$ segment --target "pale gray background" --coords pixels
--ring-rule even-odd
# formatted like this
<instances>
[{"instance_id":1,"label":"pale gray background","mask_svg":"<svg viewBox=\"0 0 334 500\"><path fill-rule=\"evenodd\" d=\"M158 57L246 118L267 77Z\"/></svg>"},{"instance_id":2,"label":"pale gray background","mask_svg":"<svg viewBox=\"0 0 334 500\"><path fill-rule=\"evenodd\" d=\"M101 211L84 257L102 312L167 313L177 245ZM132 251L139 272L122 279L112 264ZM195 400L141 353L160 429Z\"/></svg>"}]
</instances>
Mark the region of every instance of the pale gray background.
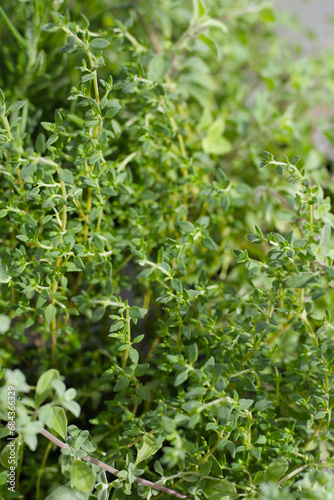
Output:
<instances>
[{"instance_id":1,"label":"pale gray background","mask_svg":"<svg viewBox=\"0 0 334 500\"><path fill-rule=\"evenodd\" d=\"M317 36L315 40L309 40L305 37L297 35L288 30L280 29L280 31L287 34L291 40L300 43L306 52L315 52L323 47L334 47L334 36L333 23L328 22L334 18L334 0L274 0L275 9L279 11L286 11L295 14L306 28L315 32Z\"/></svg>"}]
</instances>

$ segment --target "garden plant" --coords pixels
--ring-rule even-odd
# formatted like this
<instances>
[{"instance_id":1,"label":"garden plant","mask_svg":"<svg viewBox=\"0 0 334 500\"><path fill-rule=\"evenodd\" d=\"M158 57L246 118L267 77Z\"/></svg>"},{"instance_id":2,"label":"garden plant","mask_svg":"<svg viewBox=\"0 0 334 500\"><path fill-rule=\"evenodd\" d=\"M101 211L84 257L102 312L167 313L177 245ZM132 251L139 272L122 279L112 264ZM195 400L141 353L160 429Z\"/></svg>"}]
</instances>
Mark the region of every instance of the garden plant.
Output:
<instances>
[{"instance_id":1,"label":"garden plant","mask_svg":"<svg viewBox=\"0 0 334 500\"><path fill-rule=\"evenodd\" d=\"M119 0L2 0L0 8L0 240L0 390L1 446L0 499L89 500L158 499L261 500L334 499L332 408L334 404L334 323L333 164L333 115L329 109L333 93L334 56L331 51L306 56L280 35L282 28L299 29L289 17L277 17L269 0Z\"/></svg>"}]
</instances>

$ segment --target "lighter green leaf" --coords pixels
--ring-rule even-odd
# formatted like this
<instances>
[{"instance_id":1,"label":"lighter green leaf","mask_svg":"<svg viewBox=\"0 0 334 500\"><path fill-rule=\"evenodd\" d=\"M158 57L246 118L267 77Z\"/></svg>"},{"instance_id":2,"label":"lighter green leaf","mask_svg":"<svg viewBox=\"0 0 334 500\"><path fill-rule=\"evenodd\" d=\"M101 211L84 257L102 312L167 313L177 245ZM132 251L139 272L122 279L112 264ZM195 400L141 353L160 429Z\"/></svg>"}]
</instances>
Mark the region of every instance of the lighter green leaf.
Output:
<instances>
[{"instance_id":1,"label":"lighter green leaf","mask_svg":"<svg viewBox=\"0 0 334 500\"><path fill-rule=\"evenodd\" d=\"M49 326L51 324L55 317L57 311L54 305L50 303L46 308L45 311L45 316L46 322Z\"/></svg>"},{"instance_id":2,"label":"lighter green leaf","mask_svg":"<svg viewBox=\"0 0 334 500\"><path fill-rule=\"evenodd\" d=\"M310 280L314 277L318 275L318 273L316 272L307 272L303 273L301 273L297 276L294 276L287 279L285 281L286 286L290 288L304 288Z\"/></svg>"},{"instance_id":3,"label":"lighter green leaf","mask_svg":"<svg viewBox=\"0 0 334 500\"><path fill-rule=\"evenodd\" d=\"M11 320L10 320L9 316L2 314L0 314L0 335L2 335L6 333L9 329Z\"/></svg>"},{"instance_id":4,"label":"lighter green leaf","mask_svg":"<svg viewBox=\"0 0 334 500\"><path fill-rule=\"evenodd\" d=\"M74 180L72 172L68 169L60 169L59 172L59 176L60 180L68 184L74 184Z\"/></svg>"},{"instance_id":5,"label":"lighter green leaf","mask_svg":"<svg viewBox=\"0 0 334 500\"><path fill-rule=\"evenodd\" d=\"M4 445L0 455L0 461L3 467L4 467L9 470L10 466L17 466L17 461L19 449L19 445L18 440L13 441L9 441L5 446L5 442L3 443ZM12 443L14 442L14 446Z\"/></svg>"},{"instance_id":6,"label":"lighter green leaf","mask_svg":"<svg viewBox=\"0 0 334 500\"><path fill-rule=\"evenodd\" d=\"M208 130L208 135L213 138L213 137L217 137L218 138L222 136L225 130L225 121L223 117L220 117L211 124Z\"/></svg>"},{"instance_id":7,"label":"lighter green leaf","mask_svg":"<svg viewBox=\"0 0 334 500\"><path fill-rule=\"evenodd\" d=\"M130 306L129 313L131 318L137 318L139 319L144 318L147 312L147 309L143 308L140 308L136 306L132 306L131 308Z\"/></svg>"},{"instance_id":8,"label":"lighter green leaf","mask_svg":"<svg viewBox=\"0 0 334 500\"><path fill-rule=\"evenodd\" d=\"M206 136L202 141L202 146L204 151L209 154L223 155L226 154L231 151L232 147L231 143L225 138L223 137L217 138L219 137L214 137Z\"/></svg>"},{"instance_id":9,"label":"lighter green leaf","mask_svg":"<svg viewBox=\"0 0 334 500\"><path fill-rule=\"evenodd\" d=\"M59 379L60 375L58 371L54 369L50 369L41 375L36 385L35 398L37 406L40 406L46 399L53 388L52 381Z\"/></svg>"},{"instance_id":10,"label":"lighter green leaf","mask_svg":"<svg viewBox=\"0 0 334 500\"><path fill-rule=\"evenodd\" d=\"M162 441L156 441L155 437L153 435L149 434L145 434L137 449L137 456L136 460L135 465L137 465L148 458L149 457L156 454L156 452L160 449L162 445Z\"/></svg>"},{"instance_id":11,"label":"lighter green leaf","mask_svg":"<svg viewBox=\"0 0 334 500\"><path fill-rule=\"evenodd\" d=\"M183 233L190 233L194 231L196 229L194 225L189 221L178 221L177 225L178 225Z\"/></svg>"},{"instance_id":12,"label":"lighter green leaf","mask_svg":"<svg viewBox=\"0 0 334 500\"><path fill-rule=\"evenodd\" d=\"M163 54L156 54L151 60L148 67L148 79L154 82L158 82L162 81L168 72L170 65L170 60Z\"/></svg>"},{"instance_id":13,"label":"lighter green leaf","mask_svg":"<svg viewBox=\"0 0 334 500\"><path fill-rule=\"evenodd\" d=\"M67 418L64 409L60 407L56 406L54 406L53 408L52 406L53 416L53 422L52 429L58 433L63 439L66 439L67 429Z\"/></svg>"},{"instance_id":14,"label":"lighter green leaf","mask_svg":"<svg viewBox=\"0 0 334 500\"><path fill-rule=\"evenodd\" d=\"M79 492L78 490L75 490L66 486L62 486L60 487L59 487L50 494L46 499L47 500L87 500L88 497L87 497L86 493Z\"/></svg>"},{"instance_id":15,"label":"lighter green leaf","mask_svg":"<svg viewBox=\"0 0 334 500\"><path fill-rule=\"evenodd\" d=\"M268 467L266 471L266 481L270 481L277 482L288 469L289 465L289 464L286 458L282 457L275 459Z\"/></svg>"},{"instance_id":16,"label":"lighter green leaf","mask_svg":"<svg viewBox=\"0 0 334 500\"><path fill-rule=\"evenodd\" d=\"M80 492L91 492L95 484L95 475L89 465L84 462L77 460L75 460L71 466L70 473L71 487L77 488Z\"/></svg>"},{"instance_id":17,"label":"lighter green leaf","mask_svg":"<svg viewBox=\"0 0 334 500\"><path fill-rule=\"evenodd\" d=\"M110 42L104 39L100 38L96 38L92 40L90 44L90 47L94 49L102 49L108 47L110 44Z\"/></svg>"},{"instance_id":18,"label":"lighter green leaf","mask_svg":"<svg viewBox=\"0 0 334 500\"><path fill-rule=\"evenodd\" d=\"M237 493L236 489L232 483L225 479L221 479L219 480L208 480L205 487L203 491L205 497L209 500L220 500L227 495L231 500L237 498Z\"/></svg>"},{"instance_id":19,"label":"lighter green leaf","mask_svg":"<svg viewBox=\"0 0 334 500\"><path fill-rule=\"evenodd\" d=\"M200 0L192 0L193 6L193 21L197 21L197 20L205 15L206 11L206 7L204 2Z\"/></svg>"},{"instance_id":20,"label":"lighter green leaf","mask_svg":"<svg viewBox=\"0 0 334 500\"><path fill-rule=\"evenodd\" d=\"M10 105L7 111L7 113L11 113L16 112L22 108L25 104L26 101L22 100L23 101L19 101Z\"/></svg>"}]
</instances>

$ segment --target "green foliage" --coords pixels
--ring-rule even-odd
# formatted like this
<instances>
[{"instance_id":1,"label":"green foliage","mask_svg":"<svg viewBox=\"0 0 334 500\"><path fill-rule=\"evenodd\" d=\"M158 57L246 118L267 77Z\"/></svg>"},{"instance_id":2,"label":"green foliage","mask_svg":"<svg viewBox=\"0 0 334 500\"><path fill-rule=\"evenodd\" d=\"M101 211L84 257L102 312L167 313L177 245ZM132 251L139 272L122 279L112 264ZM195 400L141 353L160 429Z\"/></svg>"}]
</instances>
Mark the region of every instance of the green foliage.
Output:
<instances>
[{"instance_id":1,"label":"green foliage","mask_svg":"<svg viewBox=\"0 0 334 500\"><path fill-rule=\"evenodd\" d=\"M45 0L5 1L0 8L1 43L0 48L0 169L2 196L0 202L0 352L1 364L0 417L4 424L0 431L4 444L1 454L0 497L6 499L10 452L6 441L14 419L8 408L15 405L15 436L16 495L8 498L87 499L161 498L224 499L331 499L334 484L330 472L333 449L332 409L334 404L333 310L334 260L332 197L332 116L326 111L333 92L331 69L332 53L303 58L276 34L275 15L268 2L208 0L113 2L49 2ZM52 453L46 437L59 447ZM9 400L9 386L16 395Z\"/></svg>"}]
</instances>

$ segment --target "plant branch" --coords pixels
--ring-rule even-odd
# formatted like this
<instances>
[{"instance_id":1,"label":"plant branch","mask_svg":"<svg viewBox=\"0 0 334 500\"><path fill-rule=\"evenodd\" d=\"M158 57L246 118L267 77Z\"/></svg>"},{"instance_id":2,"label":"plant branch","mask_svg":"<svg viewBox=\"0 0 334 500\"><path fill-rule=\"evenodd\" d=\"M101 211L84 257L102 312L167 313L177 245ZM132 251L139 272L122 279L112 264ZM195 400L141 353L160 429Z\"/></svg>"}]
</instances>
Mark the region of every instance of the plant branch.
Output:
<instances>
[{"instance_id":1,"label":"plant branch","mask_svg":"<svg viewBox=\"0 0 334 500\"><path fill-rule=\"evenodd\" d=\"M175 497L183 499L187 499L187 497L173 490L144 479L135 476L135 482L155 489L166 493ZM85 461L93 464L113 474L114 475L118 475L119 470L112 467L90 456L86 456L81 459ZM61 448L72 448L65 443L64 443L57 438L52 434L43 428L39 433L45 437Z\"/></svg>"}]
</instances>

